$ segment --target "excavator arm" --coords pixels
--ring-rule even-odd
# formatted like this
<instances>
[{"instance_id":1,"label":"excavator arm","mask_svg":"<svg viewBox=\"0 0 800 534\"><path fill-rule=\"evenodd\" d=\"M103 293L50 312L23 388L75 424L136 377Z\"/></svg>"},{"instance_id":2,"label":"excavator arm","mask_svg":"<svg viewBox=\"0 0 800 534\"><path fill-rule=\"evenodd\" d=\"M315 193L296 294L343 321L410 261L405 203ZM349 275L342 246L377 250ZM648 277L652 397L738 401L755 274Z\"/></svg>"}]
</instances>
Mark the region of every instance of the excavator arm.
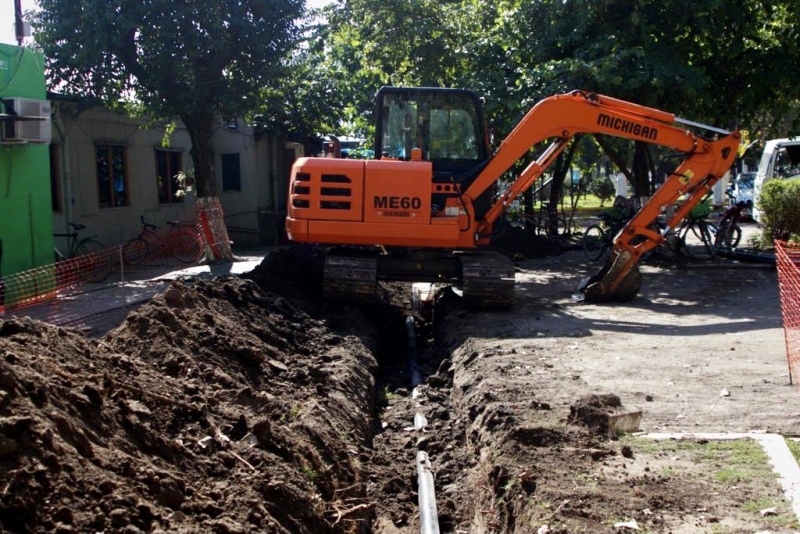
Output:
<instances>
[{"instance_id":1,"label":"excavator arm","mask_svg":"<svg viewBox=\"0 0 800 534\"><path fill-rule=\"evenodd\" d=\"M659 244L665 237L650 226L665 208L684 198L666 225L673 229L732 166L740 140L739 132L730 132L680 119L669 113L604 96L577 91L548 98L535 105L502 143L494 156L463 195L471 201L488 188L535 144L548 139L556 139L534 162L529 165L491 207L482 220L476 223L476 238L479 243L487 243L494 223L509 203L533 184L536 180L555 160L574 136L583 133L606 134L668 147L685 154L686 158L615 238L614 250L605 266L580 289L588 301L625 301L635 296L642 283L636 264L641 256ZM693 133L681 125L688 126L714 133L720 139L712 140Z\"/></svg>"}]
</instances>

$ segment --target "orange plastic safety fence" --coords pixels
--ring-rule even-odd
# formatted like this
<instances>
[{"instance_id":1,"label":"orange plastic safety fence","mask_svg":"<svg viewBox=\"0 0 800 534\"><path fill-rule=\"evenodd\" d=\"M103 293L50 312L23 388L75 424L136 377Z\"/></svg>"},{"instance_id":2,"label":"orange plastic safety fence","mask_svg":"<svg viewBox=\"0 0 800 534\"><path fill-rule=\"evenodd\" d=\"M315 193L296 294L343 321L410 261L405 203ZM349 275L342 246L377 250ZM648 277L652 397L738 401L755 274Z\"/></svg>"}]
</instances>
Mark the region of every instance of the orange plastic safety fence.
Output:
<instances>
[{"instance_id":1,"label":"orange plastic safety fence","mask_svg":"<svg viewBox=\"0 0 800 534\"><path fill-rule=\"evenodd\" d=\"M113 266L115 249L105 249L97 252L59 261L52 264L39 267L3 277L0 281L0 306L6 309L21 308L56 298L58 293L87 282L102 282L108 278Z\"/></svg>"},{"instance_id":2,"label":"orange plastic safety fence","mask_svg":"<svg viewBox=\"0 0 800 534\"><path fill-rule=\"evenodd\" d=\"M200 235L200 222L163 229L144 239L135 238L122 245L111 247L88 254L67 259L0 278L0 312L17 308L23 308L56 298L66 293L78 290L80 286L124 281L124 277L129 277L138 270L166 266L187 266L198 262L203 257L204 245Z\"/></svg>"},{"instance_id":3,"label":"orange plastic safety fence","mask_svg":"<svg viewBox=\"0 0 800 534\"><path fill-rule=\"evenodd\" d=\"M780 241L776 241L775 245L781 308L785 337L787 360L791 378L800 377L800 245Z\"/></svg>"}]
</instances>

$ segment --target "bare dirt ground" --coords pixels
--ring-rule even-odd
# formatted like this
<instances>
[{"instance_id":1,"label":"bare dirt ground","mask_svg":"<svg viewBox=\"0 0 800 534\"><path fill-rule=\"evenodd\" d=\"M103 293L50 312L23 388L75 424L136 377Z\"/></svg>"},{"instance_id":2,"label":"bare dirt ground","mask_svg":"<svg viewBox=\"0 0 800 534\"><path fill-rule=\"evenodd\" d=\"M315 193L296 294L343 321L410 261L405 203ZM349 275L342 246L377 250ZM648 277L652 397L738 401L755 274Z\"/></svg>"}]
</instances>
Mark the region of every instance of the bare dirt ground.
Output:
<instances>
[{"instance_id":1,"label":"bare dirt ground","mask_svg":"<svg viewBox=\"0 0 800 534\"><path fill-rule=\"evenodd\" d=\"M415 450L427 449L434 467L441 532L498 533L627 532L635 526L647 532L789 532L799 527L774 478L755 468L722 478L720 470L735 465L736 453L705 442L699 449L653 448L640 439L612 437L569 416L590 395L614 394L626 409L642 409L642 431L764 431L800 436L800 407L788 378L775 270L723 260L695 265L669 259L643 266L644 284L640 297L628 304L597 305L574 302L571 297L579 280L597 270L576 252L518 261L516 306L510 311L467 312L451 292L441 294L430 325L409 308L407 286L383 286L383 302L367 308L322 303L317 299L320 257L308 249L272 255L247 278L228 277L171 287L101 339L89 339L79 332L21 318L0 323L0 532L419 533ZM413 395L403 354L406 345L404 320L410 313L416 320L423 383ZM424 431L413 430L414 413L423 413L430 423Z\"/></svg>"}]
</instances>

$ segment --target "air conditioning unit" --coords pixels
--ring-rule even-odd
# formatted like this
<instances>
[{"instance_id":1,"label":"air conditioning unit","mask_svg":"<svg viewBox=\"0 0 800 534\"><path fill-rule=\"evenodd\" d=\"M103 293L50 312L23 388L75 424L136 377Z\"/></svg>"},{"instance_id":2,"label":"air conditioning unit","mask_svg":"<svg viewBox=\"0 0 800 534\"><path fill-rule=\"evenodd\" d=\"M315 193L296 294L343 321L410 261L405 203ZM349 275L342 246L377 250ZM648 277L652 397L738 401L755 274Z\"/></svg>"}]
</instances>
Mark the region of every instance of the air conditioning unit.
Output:
<instances>
[{"instance_id":1,"label":"air conditioning unit","mask_svg":"<svg viewBox=\"0 0 800 534\"><path fill-rule=\"evenodd\" d=\"M51 105L50 101L16 97L3 99L5 107L5 114L3 118L2 142L50 143L51 139Z\"/></svg>"}]
</instances>

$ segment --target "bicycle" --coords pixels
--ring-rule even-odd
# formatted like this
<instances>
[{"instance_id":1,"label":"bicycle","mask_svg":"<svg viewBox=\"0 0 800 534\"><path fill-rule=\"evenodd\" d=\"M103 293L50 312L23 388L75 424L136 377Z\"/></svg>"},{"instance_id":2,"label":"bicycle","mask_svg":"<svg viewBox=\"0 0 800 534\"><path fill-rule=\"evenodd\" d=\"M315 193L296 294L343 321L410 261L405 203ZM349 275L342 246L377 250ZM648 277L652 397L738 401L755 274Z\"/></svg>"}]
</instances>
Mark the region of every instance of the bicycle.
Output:
<instances>
[{"instance_id":1,"label":"bicycle","mask_svg":"<svg viewBox=\"0 0 800 534\"><path fill-rule=\"evenodd\" d=\"M727 251L735 249L740 243L742 234L742 230L738 223L743 211L749 207L747 201L740 201L735 204L726 208L718 225L712 228L712 233L714 233L714 246L717 251Z\"/></svg>"},{"instance_id":2,"label":"bicycle","mask_svg":"<svg viewBox=\"0 0 800 534\"><path fill-rule=\"evenodd\" d=\"M716 226L712 223L706 220L708 212L703 209L698 210L695 208L685 217L676 233L675 247L677 248L676 252L682 253L690 258L697 259L710 259L715 257L717 250L714 244L714 235L716 232Z\"/></svg>"},{"instance_id":3,"label":"bicycle","mask_svg":"<svg viewBox=\"0 0 800 534\"><path fill-rule=\"evenodd\" d=\"M584 233L581 243L582 248L585 255L590 261L596 261L607 258L613 246L613 242L614 238L625 225L628 219L613 216L612 214L605 212L599 215L602 223L589 225Z\"/></svg>"},{"instance_id":4,"label":"bicycle","mask_svg":"<svg viewBox=\"0 0 800 534\"><path fill-rule=\"evenodd\" d=\"M98 283L104 281L110 274L112 267L111 256L104 244L98 240L96 236L90 236L78 239L78 232L86 228L84 224L67 223L74 230L70 233L53 233L54 237L69 237L69 249L67 254L62 253L57 246L54 246L57 279L60 283L69 281L73 273L79 278L92 283Z\"/></svg>"},{"instance_id":5,"label":"bicycle","mask_svg":"<svg viewBox=\"0 0 800 534\"><path fill-rule=\"evenodd\" d=\"M165 238L158 231L161 227L147 223L143 214L140 218L142 226L140 234L126 243L123 248L123 261L129 265L135 265L141 263L146 257L155 265L164 265L171 256L180 262L189 264L195 263L201 258L202 248L198 235L185 224L177 221L167 221L169 229Z\"/></svg>"},{"instance_id":6,"label":"bicycle","mask_svg":"<svg viewBox=\"0 0 800 534\"><path fill-rule=\"evenodd\" d=\"M537 214L525 216L526 225L529 223L537 234L549 237L569 236L572 232L572 228L565 218L559 215L557 209L551 207L549 203L542 202Z\"/></svg>"}]
</instances>

